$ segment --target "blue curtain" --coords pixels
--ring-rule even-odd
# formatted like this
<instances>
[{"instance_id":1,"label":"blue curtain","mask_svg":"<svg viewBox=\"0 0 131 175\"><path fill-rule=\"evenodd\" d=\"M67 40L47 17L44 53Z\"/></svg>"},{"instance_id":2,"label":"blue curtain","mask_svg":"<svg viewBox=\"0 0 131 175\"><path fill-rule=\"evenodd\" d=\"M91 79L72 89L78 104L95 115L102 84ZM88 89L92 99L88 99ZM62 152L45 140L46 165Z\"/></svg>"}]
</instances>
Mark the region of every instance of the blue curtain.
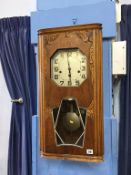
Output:
<instances>
[{"instance_id":1,"label":"blue curtain","mask_svg":"<svg viewBox=\"0 0 131 175\"><path fill-rule=\"evenodd\" d=\"M18 99L21 97L24 99L22 104L17 103L13 103L12 106L11 124L10 133L9 144L8 165L8 175L32 175L32 147L31 132L32 128L31 127L31 123L32 115L36 114L36 78L35 57L33 47L31 44L30 35L30 17L14 17L12 18L6 18L0 20L0 57L3 70L8 90L12 99Z\"/></svg>"},{"instance_id":2,"label":"blue curtain","mask_svg":"<svg viewBox=\"0 0 131 175\"><path fill-rule=\"evenodd\" d=\"M122 8L122 15L121 28L120 26L121 32L121 40L126 40L127 42L127 75L122 77L121 81L120 100L120 124L119 143L119 161L118 174L121 175L131 175L131 5L123 5Z\"/></svg>"}]
</instances>

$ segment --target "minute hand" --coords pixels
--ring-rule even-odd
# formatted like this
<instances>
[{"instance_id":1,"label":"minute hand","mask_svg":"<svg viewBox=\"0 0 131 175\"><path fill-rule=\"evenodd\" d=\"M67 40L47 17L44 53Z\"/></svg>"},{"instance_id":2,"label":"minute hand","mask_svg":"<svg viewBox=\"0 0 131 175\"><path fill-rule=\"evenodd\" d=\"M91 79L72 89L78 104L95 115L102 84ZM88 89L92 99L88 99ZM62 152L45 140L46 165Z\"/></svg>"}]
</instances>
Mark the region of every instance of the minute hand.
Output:
<instances>
[{"instance_id":1,"label":"minute hand","mask_svg":"<svg viewBox=\"0 0 131 175\"><path fill-rule=\"evenodd\" d=\"M71 69L69 59L67 55L67 59L68 67L69 75L68 75L71 83Z\"/></svg>"}]
</instances>

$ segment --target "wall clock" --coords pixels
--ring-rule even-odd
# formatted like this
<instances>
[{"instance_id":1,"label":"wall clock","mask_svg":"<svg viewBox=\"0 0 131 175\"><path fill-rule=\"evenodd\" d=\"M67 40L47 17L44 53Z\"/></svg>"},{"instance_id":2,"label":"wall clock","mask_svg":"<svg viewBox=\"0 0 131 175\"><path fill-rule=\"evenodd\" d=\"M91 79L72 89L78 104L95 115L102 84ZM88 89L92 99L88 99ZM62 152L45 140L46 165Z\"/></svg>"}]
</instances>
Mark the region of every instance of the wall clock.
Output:
<instances>
[{"instance_id":1,"label":"wall clock","mask_svg":"<svg viewBox=\"0 0 131 175\"><path fill-rule=\"evenodd\" d=\"M39 65L39 102L40 124L40 147L41 155L45 156L49 158L53 158L73 160L93 162L99 162L103 160L103 101L102 92L103 94L102 85L102 39L101 24L89 24L87 25L70 26L66 27L43 29L39 30L38 35Z\"/></svg>"}]
</instances>

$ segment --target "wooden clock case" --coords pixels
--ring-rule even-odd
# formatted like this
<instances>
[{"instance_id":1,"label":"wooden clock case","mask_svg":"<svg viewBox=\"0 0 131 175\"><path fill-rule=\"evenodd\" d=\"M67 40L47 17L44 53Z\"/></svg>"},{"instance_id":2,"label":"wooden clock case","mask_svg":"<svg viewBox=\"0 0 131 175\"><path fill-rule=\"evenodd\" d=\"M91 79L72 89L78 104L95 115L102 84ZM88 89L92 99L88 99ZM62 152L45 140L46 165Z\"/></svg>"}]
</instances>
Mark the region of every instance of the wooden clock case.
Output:
<instances>
[{"instance_id":1,"label":"wooden clock case","mask_svg":"<svg viewBox=\"0 0 131 175\"><path fill-rule=\"evenodd\" d=\"M103 145L103 97L102 74L102 30L101 24L89 24L87 25L79 25L57 28L42 29L38 31L38 43L39 65L39 103L40 125L40 151L41 155L50 158L63 159L83 161L92 162L99 162L103 161L104 150ZM55 129L52 115L52 111L55 107L59 108L61 103L63 99L68 97L70 97L77 100L78 108L82 107L86 109L86 115L83 142L82 146L77 146L69 144L61 145L56 144L56 140ZM87 68L88 66L87 78L80 86L76 87L62 87L57 85L51 78L51 59L53 54L59 49L63 49L65 48L78 48L86 55L87 59Z\"/></svg>"}]
</instances>

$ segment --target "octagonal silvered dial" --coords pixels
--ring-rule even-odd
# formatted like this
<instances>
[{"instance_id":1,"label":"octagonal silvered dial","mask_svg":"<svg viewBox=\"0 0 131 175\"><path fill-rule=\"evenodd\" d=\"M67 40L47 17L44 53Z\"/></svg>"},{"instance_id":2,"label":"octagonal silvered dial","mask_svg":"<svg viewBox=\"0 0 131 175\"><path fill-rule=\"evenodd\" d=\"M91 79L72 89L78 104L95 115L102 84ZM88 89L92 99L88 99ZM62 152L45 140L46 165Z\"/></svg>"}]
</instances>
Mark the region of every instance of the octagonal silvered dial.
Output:
<instances>
[{"instance_id":1,"label":"octagonal silvered dial","mask_svg":"<svg viewBox=\"0 0 131 175\"><path fill-rule=\"evenodd\" d=\"M82 84L87 78L87 59L86 57L79 49L75 48L73 49L61 49L57 50L53 56L52 55L51 62L51 78L58 86L69 87L76 87Z\"/></svg>"}]
</instances>

